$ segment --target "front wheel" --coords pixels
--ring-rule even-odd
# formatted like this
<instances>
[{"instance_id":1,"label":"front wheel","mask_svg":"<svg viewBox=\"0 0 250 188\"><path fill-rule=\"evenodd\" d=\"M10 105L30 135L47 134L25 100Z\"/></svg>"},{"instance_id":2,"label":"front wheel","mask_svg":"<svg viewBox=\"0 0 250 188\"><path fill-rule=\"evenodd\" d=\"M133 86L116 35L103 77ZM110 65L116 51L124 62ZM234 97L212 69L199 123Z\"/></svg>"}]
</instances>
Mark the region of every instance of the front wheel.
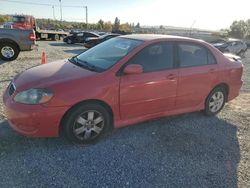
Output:
<instances>
[{"instance_id":1,"label":"front wheel","mask_svg":"<svg viewBox=\"0 0 250 188\"><path fill-rule=\"evenodd\" d=\"M216 88L208 95L208 96L205 103L205 114L210 116L219 113L222 109L223 108L226 101L226 93L224 88L220 87Z\"/></svg>"},{"instance_id":2,"label":"front wheel","mask_svg":"<svg viewBox=\"0 0 250 188\"><path fill-rule=\"evenodd\" d=\"M62 127L65 134L68 139L74 142L83 143L88 143L93 141L100 137L108 128L111 124L111 116L106 109L106 108L101 105L97 104L83 104L73 109L67 114L62 123Z\"/></svg>"},{"instance_id":3,"label":"front wheel","mask_svg":"<svg viewBox=\"0 0 250 188\"><path fill-rule=\"evenodd\" d=\"M241 57L244 57L245 53L245 52L246 51L242 50L237 54Z\"/></svg>"}]
</instances>

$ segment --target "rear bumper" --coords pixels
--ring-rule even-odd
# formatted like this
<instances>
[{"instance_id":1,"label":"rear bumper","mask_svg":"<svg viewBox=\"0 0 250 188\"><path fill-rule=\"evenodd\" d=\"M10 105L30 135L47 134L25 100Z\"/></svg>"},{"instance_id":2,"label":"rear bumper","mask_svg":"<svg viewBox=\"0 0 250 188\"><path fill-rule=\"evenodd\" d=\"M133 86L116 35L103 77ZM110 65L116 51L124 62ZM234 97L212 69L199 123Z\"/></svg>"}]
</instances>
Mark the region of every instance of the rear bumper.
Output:
<instances>
[{"instance_id":1,"label":"rear bumper","mask_svg":"<svg viewBox=\"0 0 250 188\"><path fill-rule=\"evenodd\" d=\"M32 47L29 49L34 50L38 48L38 44L34 44L30 46Z\"/></svg>"},{"instance_id":2,"label":"rear bumper","mask_svg":"<svg viewBox=\"0 0 250 188\"><path fill-rule=\"evenodd\" d=\"M21 51L30 51L38 48L38 43L37 45L35 41L33 42L31 42L27 44L20 46Z\"/></svg>"},{"instance_id":3,"label":"rear bumper","mask_svg":"<svg viewBox=\"0 0 250 188\"><path fill-rule=\"evenodd\" d=\"M229 90L228 101L230 101L237 97L238 96L243 83L242 79L239 83L231 85Z\"/></svg>"}]
</instances>

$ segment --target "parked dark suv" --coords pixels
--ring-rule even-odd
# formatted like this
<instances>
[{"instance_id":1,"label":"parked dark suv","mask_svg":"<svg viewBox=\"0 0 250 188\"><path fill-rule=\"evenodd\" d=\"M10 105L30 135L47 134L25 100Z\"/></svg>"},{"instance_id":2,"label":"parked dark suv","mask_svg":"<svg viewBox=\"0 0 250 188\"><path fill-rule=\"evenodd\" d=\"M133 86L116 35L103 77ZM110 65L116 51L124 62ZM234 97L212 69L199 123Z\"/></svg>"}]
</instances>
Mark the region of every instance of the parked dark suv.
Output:
<instances>
[{"instance_id":1,"label":"parked dark suv","mask_svg":"<svg viewBox=\"0 0 250 188\"><path fill-rule=\"evenodd\" d=\"M67 43L68 44L80 43L84 43L87 38L92 37L99 37L99 35L95 33L89 32L81 32L77 33L73 33L73 34L68 36L63 39L63 41Z\"/></svg>"}]
</instances>

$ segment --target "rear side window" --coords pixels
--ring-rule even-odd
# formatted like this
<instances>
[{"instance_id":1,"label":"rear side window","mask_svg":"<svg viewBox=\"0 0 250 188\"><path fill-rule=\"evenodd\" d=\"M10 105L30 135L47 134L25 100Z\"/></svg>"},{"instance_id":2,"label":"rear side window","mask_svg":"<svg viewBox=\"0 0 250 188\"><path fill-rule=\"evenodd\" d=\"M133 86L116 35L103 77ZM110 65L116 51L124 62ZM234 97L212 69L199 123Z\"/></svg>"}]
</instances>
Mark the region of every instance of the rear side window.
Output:
<instances>
[{"instance_id":1,"label":"rear side window","mask_svg":"<svg viewBox=\"0 0 250 188\"><path fill-rule=\"evenodd\" d=\"M158 43L160 44L156 44L146 47L143 49L132 58L129 62L129 64L138 64L142 65L144 72L151 72L158 71L162 70L169 69L173 68L173 45L170 43Z\"/></svg>"},{"instance_id":2,"label":"rear side window","mask_svg":"<svg viewBox=\"0 0 250 188\"><path fill-rule=\"evenodd\" d=\"M88 37L97 37L97 35L90 33L85 33L85 36Z\"/></svg>"},{"instance_id":3,"label":"rear side window","mask_svg":"<svg viewBox=\"0 0 250 188\"><path fill-rule=\"evenodd\" d=\"M215 64L216 62L214 57L208 49L204 47L198 45L192 44L179 44L178 47L179 67L184 67L200 66L204 65Z\"/></svg>"},{"instance_id":4,"label":"rear side window","mask_svg":"<svg viewBox=\"0 0 250 188\"><path fill-rule=\"evenodd\" d=\"M214 57L209 50L207 50L208 56L208 64L216 64L216 61Z\"/></svg>"}]
</instances>

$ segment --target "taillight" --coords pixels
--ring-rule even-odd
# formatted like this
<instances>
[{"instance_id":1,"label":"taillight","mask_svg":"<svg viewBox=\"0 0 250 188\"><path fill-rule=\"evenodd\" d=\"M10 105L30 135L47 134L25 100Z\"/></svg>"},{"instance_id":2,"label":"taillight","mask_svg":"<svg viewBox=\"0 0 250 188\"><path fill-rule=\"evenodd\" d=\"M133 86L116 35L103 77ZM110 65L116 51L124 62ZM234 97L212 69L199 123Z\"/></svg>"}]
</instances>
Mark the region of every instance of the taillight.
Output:
<instances>
[{"instance_id":1,"label":"taillight","mask_svg":"<svg viewBox=\"0 0 250 188\"><path fill-rule=\"evenodd\" d=\"M36 39L35 33L33 32L32 31L29 35L29 39L32 41L35 41Z\"/></svg>"}]
</instances>

